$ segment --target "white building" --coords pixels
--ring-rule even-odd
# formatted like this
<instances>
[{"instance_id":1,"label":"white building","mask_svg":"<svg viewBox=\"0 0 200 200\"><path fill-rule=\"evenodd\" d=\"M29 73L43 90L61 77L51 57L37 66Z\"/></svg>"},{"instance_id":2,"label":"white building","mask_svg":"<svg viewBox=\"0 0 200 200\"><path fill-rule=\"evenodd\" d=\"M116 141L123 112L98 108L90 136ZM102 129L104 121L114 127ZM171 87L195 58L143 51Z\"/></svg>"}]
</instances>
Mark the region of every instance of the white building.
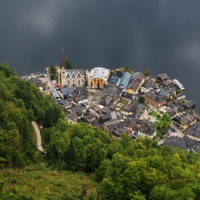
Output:
<instances>
[{"instance_id":1,"label":"white building","mask_svg":"<svg viewBox=\"0 0 200 200\"><path fill-rule=\"evenodd\" d=\"M96 67L92 69L89 75L89 86L92 88L103 88L109 77L110 72L109 69L104 68L100 67Z\"/></svg>"}]
</instances>

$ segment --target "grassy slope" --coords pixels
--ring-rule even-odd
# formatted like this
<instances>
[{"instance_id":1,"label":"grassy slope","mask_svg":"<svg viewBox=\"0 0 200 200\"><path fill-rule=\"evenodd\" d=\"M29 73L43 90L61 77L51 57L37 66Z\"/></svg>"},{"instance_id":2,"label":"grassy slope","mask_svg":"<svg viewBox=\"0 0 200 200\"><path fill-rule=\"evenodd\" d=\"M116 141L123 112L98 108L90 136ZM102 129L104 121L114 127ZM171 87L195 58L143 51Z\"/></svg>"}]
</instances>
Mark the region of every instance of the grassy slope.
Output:
<instances>
[{"instance_id":1,"label":"grassy slope","mask_svg":"<svg viewBox=\"0 0 200 200\"><path fill-rule=\"evenodd\" d=\"M38 171L30 169L33 167L28 167L22 170L16 169L4 169L0 171L0 180L4 182L4 189L5 197L11 195L10 199L38 199L42 200L51 199L80 199L81 193L86 193L84 199L88 199L89 196L96 196L97 194L96 189L97 185L92 179L92 177L87 175L83 173L74 173L67 171L53 171L46 168L42 170Z\"/></svg>"}]
</instances>

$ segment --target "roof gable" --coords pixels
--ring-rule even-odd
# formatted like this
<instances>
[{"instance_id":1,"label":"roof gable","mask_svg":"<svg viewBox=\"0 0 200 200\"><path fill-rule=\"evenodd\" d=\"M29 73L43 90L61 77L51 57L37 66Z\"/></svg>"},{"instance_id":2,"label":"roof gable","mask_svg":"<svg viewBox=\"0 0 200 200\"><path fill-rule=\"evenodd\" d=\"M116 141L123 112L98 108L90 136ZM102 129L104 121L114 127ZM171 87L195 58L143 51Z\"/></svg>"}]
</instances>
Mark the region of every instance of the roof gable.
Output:
<instances>
[{"instance_id":1,"label":"roof gable","mask_svg":"<svg viewBox=\"0 0 200 200\"><path fill-rule=\"evenodd\" d=\"M80 69L67 69L66 72L66 78L80 78L84 77L85 71L86 70Z\"/></svg>"}]
</instances>

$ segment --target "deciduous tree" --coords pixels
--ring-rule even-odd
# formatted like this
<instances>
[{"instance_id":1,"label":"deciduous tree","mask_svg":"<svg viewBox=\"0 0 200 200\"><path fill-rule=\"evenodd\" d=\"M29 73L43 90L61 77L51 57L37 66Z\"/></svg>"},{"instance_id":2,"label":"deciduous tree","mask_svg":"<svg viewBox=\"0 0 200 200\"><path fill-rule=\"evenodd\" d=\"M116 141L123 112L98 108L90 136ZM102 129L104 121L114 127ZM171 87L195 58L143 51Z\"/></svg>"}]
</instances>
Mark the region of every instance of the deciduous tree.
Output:
<instances>
[{"instance_id":1,"label":"deciduous tree","mask_svg":"<svg viewBox=\"0 0 200 200\"><path fill-rule=\"evenodd\" d=\"M73 69L73 67L71 63L67 57L65 60L65 68L68 69Z\"/></svg>"},{"instance_id":2,"label":"deciduous tree","mask_svg":"<svg viewBox=\"0 0 200 200\"><path fill-rule=\"evenodd\" d=\"M160 128L165 128L165 129L169 128L169 127L171 123L171 118L169 114L165 113L164 112L160 119Z\"/></svg>"},{"instance_id":3,"label":"deciduous tree","mask_svg":"<svg viewBox=\"0 0 200 200\"><path fill-rule=\"evenodd\" d=\"M145 77L149 76L149 75L151 71L150 69L145 69L143 73Z\"/></svg>"}]
</instances>

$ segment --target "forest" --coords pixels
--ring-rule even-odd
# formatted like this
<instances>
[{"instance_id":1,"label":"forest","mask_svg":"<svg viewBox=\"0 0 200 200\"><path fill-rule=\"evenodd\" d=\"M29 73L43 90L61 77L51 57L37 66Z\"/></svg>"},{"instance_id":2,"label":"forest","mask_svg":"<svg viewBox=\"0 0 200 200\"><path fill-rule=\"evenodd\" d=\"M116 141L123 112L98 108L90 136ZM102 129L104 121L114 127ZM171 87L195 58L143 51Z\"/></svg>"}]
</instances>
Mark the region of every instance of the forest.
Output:
<instances>
[{"instance_id":1,"label":"forest","mask_svg":"<svg viewBox=\"0 0 200 200\"><path fill-rule=\"evenodd\" d=\"M65 199L128 200L196 200L200 199L200 154L196 154L191 151L185 151L181 149L177 149L167 146L159 146L157 141L146 138L138 138L134 140L130 140L129 134L122 134L120 139L116 139L107 133L97 128L84 123L79 123L74 125L68 124L63 111L54 101L49 95L44 95L38 88L27 81L20 79L12 68L6 63L0 65L0 149L0 199ZM37 148L36 143L36 138L33 127L31 125L31 121L35 121L42 128L41 132L43 145L47 152L46 154L42 154Z\"/></svg>"}]
</instances>

